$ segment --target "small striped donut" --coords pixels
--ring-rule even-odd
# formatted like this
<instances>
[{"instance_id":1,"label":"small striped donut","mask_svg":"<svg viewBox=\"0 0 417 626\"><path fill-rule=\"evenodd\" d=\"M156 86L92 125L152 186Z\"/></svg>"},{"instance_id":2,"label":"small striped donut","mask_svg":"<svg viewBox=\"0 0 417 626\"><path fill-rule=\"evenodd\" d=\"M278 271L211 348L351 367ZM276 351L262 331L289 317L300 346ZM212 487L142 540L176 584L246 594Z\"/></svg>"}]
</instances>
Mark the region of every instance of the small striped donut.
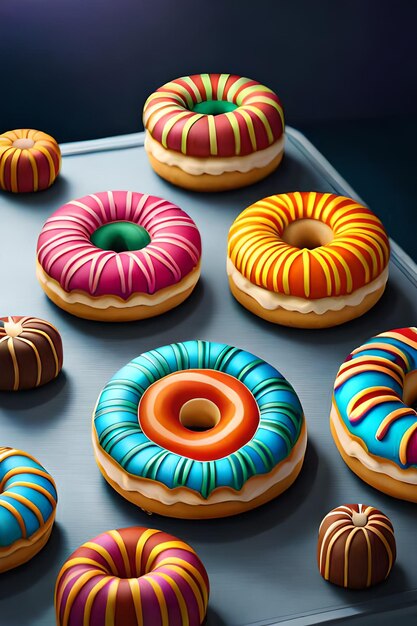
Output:
<instances>
[{"instance_id":1,"label":"small striped donut","mask_svg":"<svg viewBox=\"0 0 417 626\"><path fill-rule=\"evenodd\" d=\"M395 497L417 502L417 413L414 407L417 397L416 389L417 377L417 327L407 327L382 333L372 338L351 352L338 371L335 383L330 421L333 437L340 452L347 465L364 480L374 487Z\"/></svg>"},{"instance_id":2,"label":"small striped donut","mask_svg":"<svg viewBox=\"0 0 417 626\"><path fill-rule=\"evenodd\" d=\"M41 464L33 457L25 452L16 449L5 447L0 447L0 572L6 571L25 563L38 553L46 543L51 533L55 517L57 498L56 487L53 479Z\"/></svg>"},{"instance_id":3,"label":"small striped donut","mask_svg":"<svg viewBox=\"0 0 417 626\"><path fill-rule=\"evenodd\" d=\"M209 593L209 582L206 570L194 550L186 543L162 531L137 527L131 527L106 532L80 546L64 564L57 578L55 593L56 620L57 626L163 626L201 626L206 616Z\"/></svg>"},{"instance_id":4,"label":"small striped donut","mask_svg":"<svg viewBox=\"0 0 417 626\"><path fill-rule=\"evenodd\" d=\"M236 219L229 230L227 270L231 292L240 303L255 314L272 322L294 327L328 327L343 323L361 315L370 309L383 294L388 276L388 264L390 251L388 237L379 219L369 210L350 198L327 193L309 192L294 192L265 198L248 207Z\"/></svg>"},{"instance_id":5,"label":"small striped donut","mask_svg":"<svg viewBox=\"0 0 417 626\"><path fill-rule=\"evenodd\" d=\"M47 189L53 184L59 173L61 165L61 154L59 146L54 138L43 132L31 129L17 129L0 134L0 189L15 193L34 192Z\"/></svg>"},{"instance_id":6,"label":"small striped donut","mask_svg":"<svg viewBox=\"0 0 417 626\"><path fill-rule=\"evenodd\" d=\"M192 293L200 274L201 239L197 226L185 212L169 201L142 193L126 191L109 191L90 195L67 203L49 217L40 234L37 247L37 276L44 291L55 304L76 316L103 321L130 321L158 315L182 303Z\"/></svg>"},{"instance_id":7,"label":"small striped donut","mask_svg":"<svg viewBox=\"0 0 417 626\"><path fill-rule=\"evenodd\" d=\"M362 504L344 504L334 509L327 514L320 525L319 532L317 556L319 570L324 579L344 588L357 589L365 589L384 581L390 573L396 558L396 545L393 527L387 516L374 507Z\"/></svg>"},{"instance_id":8,"label":"small striped donut","mask_svg":"<svg viewBox=\"0 0 417 626\"><path fill-rule=\"evenodd\" d=\"M229 74L197 74L170 81L151 94L144 105L143 121L146 132L145 147L153 169L162 177L175 185L199 191L218 191L245 186L260 180L276 169L282 159L284 146L284 117L281 102L272 90L251 79Z\"/></svg>"},{"instance_id":9,"label":"small striped donut","mask_svg":"<svg viewBox=\"0 0 417 626\"><path fill-rule=\"evenodd\" d=\"M0 391L15 391L34 388L45 384L57 377L62 368L63 362L63 354L62 341L58 331L50 322L34 317L9 316L0 318Z\"/></svg>"},{"instance_id":10,"label":"small striped donut","mask_svg":"<svg viewBox=\"0 0 417 626\"><path fill-rule=\"evenodd\" d=\"M229 516L249 510L278 496L294 482L302 467L306 446L306 428L302 407L292 386L276 369L251 353L223 344L196 340L164 346L144 353L126 365L109 381L99 396L93 415L93 447L99 468L107 482L124 497L147 511L180 518L211 518Z\"/></svg>"}]
</instances>

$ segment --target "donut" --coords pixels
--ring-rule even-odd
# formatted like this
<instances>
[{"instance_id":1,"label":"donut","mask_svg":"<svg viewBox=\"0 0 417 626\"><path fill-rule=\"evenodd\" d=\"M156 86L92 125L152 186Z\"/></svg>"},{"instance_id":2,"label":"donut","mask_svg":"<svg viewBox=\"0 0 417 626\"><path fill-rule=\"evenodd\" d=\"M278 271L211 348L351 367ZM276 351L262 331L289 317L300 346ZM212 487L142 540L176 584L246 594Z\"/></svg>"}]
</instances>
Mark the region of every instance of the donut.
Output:
<instances>
[{"instance_id":1,"label":"donut","mask_svg":"<svg viewBox=\"0 0 417 626\"><path fill-rule=\"evenodd\" d=\"M36 459L27 453L13 448L5 447L0 447L0 572L4 572L25 563L33 557L41 550L48 540L54 523L57 500L56 486L52 477Z\"/></svg>"},{"instance_id":2,"label":"donut","mask_svg":"<svg viewBox=\"0 0 417 626\"><path fill-rule=\"evenodd\" d=\"M140 527L131 527L106 532L85 543L72 553L59 572L55 589L56 626L127 626L131 625L150 626L201 626L206 616L209 592L209 580L204 566L193 549L186 543L162 531Z\"/></svg>"},{"instance_id":3,"label":"donut","mask_svg":"<svg viewBox=\"0 0 417 626\"><path fill-rule=\"evenodd\" d=\"M317 557L319 570L324 579L336 585L351 589L363 589L368 588L384 581L390 573L396 558L396 545L393 526L388 517L374 507L362 504L344 504L330 511L324 518L319 529Z\"/></svg>"},{"instance_id":4,"label":"donut","mask_svg":"<svg viewBox=\"0 0 417 626\"><path fill-rule=\"evenodd\" d=\"M0 318L0 391L15 391L35 388L44 385L57 377L62 368L63 362L63 354L62 341L58 331L50 322L34 317L9 316Z\"/></svg>"},{"instance_id":5,"label":"donut","mask_svg":"<svg viewBox=\"0 0 417 626\"><path fill-rule=\"evenodd\" d=\"M54 138L43 132L31 129L17 129L0 134L0 190L16 193L34 192L47 189L54 183L59 173L61 165L61 154L59 146Z\"/></svg>"},{"instance_id":6,"label":"donut","mask_svg":"<svg viewBox=\"0 0 417 626\"><path fill-rule=\"evenodd\" d=\"M201 239L196 224L185 212L167 200L137 192L109 191L90 195L70 202L61 207L48 218L39 236L37 250L37 276L47 296L57 305L75 316L102 321L126 321L142 319L161 314L182 303L193 291L200 274Z\"/></svg>"},{"instance_id":7,"label":"donut","mask_svg":"<svg viewBox=\"0 0 417 626\"><path fill-rule=\"evenodd\" d=\"M339 369L335 382L330 421L333 438L345 463L363 480L377 489L397 498L417 502L417 413L413 407L417 398L417 327L408 327L382 333L372 338L351 353Z\"/></svg>"},{"instance_id":8,"label":"donut","mask_svg":"<svg viewBox=\"0 0 417 626\"><path fill-rule=\"evenodd\" d=\"M105 479L121 495L146 511L179 518L214 518L234 515L256 507L278 496L292 484L301 470L306 446L306 428L302 408L293 387L275 368L248 352L225 344L195 340L167 345L144 353L123 367L109 382L99 396L93 415L93 444L96 461Z\"/></svg>"},{"instance_id":9,"label":"donut","mask_svg":"<svg viewBox=\"0 0 417 626\"><path fill-rule=\"evenodd\" d=\"M281 102L272 90L251 79L228 74L198 74L179 78L167 83L151 94L144 105L143 122L145 129L145 148L152 167L161 177L178 186L197 191L219 191L246 186L262 179L276 169L282 160L284 147L284 117Z\"/></svg>"},{"instance_id":10,"label":"donut","mask_svg":"<svg viewBox=\"0 0 417 626\"><path fill-rule=\"evenodd\" d=\"M251 205L236 218L229 231L227 269L231 293L249 311L271 322L288 326L308 328L331 327L351 320L367 312L382 296L388 278L389 244L388 237L379 219L369 210L350 198L327 193L309 192L295 192L267 197Z\"/></svg>"}]
</instances>

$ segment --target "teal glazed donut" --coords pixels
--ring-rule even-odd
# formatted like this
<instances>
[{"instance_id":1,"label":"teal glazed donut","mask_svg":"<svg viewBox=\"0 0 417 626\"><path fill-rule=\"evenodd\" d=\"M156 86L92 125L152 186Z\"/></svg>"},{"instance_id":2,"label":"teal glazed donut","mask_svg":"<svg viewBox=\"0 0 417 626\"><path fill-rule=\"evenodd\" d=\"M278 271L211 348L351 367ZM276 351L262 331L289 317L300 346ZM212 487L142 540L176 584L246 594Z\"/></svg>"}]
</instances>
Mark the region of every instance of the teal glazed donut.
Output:
<instances>
[{"instance_id":1,"label":"teal glazed donut","mask_svg":"<svg viewBox=\"0 0 417 626\"><path fill-rule=\"evenodd\" d=\"M301 469L306 446L306 430L302 407L292 386L275 368L248 352L225 344L202 341L187 342L167 345L144 353L123 367L109 382L99 396L93 416L93 442L97 463L106 480L122 495L145 510L175 517L204 518L232 515L258 506L278 495L292 484Z\"/></svg>"},{"instance_id":2,"label":"teal glazed donut","mask_svg":"<svg viewBox=\"0 0 417 626\"><path fill-rule=\"evenodd\" d=\"M414 407L417 397L417 328L407 327L382 333L372 338L351 353L340 368L335 383L331 420L332 433L340 453L350 468L371 485L395 497L417 502L417 413Z\"/></svg>"},{"instance_id":3,"label":"teal glazed donut","mask_svg":"<svg viewBox=\"0 0 417 626\"><path fill-rule=\"evenodd\" d=\"M53 479L41 464L33 457L25 452L11 448L0 447L0 572L7 571L31 559L46 543L50 535L55 517L57 498L56 486Z\"/></svg>"}]
</instances>

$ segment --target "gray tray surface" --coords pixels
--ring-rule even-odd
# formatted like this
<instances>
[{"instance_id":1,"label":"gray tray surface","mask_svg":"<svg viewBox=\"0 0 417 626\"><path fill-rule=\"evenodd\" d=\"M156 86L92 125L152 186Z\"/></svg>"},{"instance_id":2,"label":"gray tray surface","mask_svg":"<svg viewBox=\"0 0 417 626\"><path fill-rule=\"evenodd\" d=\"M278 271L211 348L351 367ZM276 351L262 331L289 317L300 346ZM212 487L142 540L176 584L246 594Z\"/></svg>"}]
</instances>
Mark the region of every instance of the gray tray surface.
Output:
<instances>
[{"instance_id":1,"label":"gray tray surface","mask_svg":"<svg viewBox=\"0 0 417 626\"><path fill-rule=\"evenodd\" d=\"M263 182L246 189L216 195L187 193L160 180L149 167L140 135L64 146L63 173L51 190L37 194L0 196L0 215L3 234L0 255L1 315L36 315L54 322L62 333L64 345L64 371L56 381L36 391L0 395L1 445L14 446L34 454L56 478L59 497L57 521L49 544L33 561L0 577L0 626L51 626L55 623L53 607L54 583L61 564L78 545L104 531L131 525L159 527L192 543L207 567L212 586L208 626L245 626L251 624L314 624L413 604L417 596L417 542L415 506L389 498L367 486L346 468L334 445L327 425L335 372L350 350L380 331L417 323L416 269L395 246L388 289L380 302L369 314L342 327L319 331L290 329L269 324L246 312L230 295L225 271L226 241L229 226L238 213L257 199L275 193L297 190L332 191L348 195L354 193L303 137L289 128L285 158L279 170ZM147 515L117 495L103 480L93 458L91 442L91 413L100 390L116 370L142 352L167 343L197 338L230 343L255 353L278 368L292 382L304 406L309 432L309 443L302 473L292 488L272 503L239 517L210 521L184 521ZM202 279L187 303L163 316L137 323L111 325L77 319L56 308L44 295L35 278L35 248L38 234L47 216L67 200L107 189L132 189L168 198L188 212L197 222L203 237ZM326 512L342 502L366 502L381 508L393 520L398 544L398 561L388 582L364 593L343 591L324 582L318 574L315 557L318 524Z\"/></svg>"}]
</instances>

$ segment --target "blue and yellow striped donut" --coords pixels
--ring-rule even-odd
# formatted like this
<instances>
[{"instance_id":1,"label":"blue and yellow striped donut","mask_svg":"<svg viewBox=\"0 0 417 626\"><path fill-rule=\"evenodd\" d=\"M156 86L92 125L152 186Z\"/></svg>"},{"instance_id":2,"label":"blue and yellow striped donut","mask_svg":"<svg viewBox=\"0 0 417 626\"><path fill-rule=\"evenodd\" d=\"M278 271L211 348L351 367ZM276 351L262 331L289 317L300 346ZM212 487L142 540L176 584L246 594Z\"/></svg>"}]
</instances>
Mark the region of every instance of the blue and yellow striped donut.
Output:
<instances>
[{"instance_id":1,"label":"blue and yellow striped donut","mask_svg":"<svg viewBox=\"0 0 417 626\"><path fill-rule=\"evenodd\" d=\"M251 479L263 475L267 477L289 458L298 444L297 470L292 482L300 470L305 448L304 416L298 397L289 382L273 367L251 353L225 344L202 341L189 341L167 345L144 353L126 365L110 380L100 395L93 416L93 439L97 461L104 476L125 497L140 504L143 500L135 498L135 490L143 495L150 483L158 483L166 488L164 495L157 494L172 511L176 493L181 501L181 490L191 491L197 498L188 498L189 503L210 504L219 489L225 488L232 499L239 499L239 494ZM203 398L220 407L218 421L204 433L191 431L181 423L181 409L193 398ZM227 424L227 413L236 409L228 405L236 393L236 404L245 403L240 420L234 415ZM225 445L226 436L229 453L222 456L216 452ZM148 399L152 394L154 398L150 403L156 412L149 416ZM147 502L148 510L153 510L152 502ZM240 444L232 448L236 437ZM166 436L161 446L162 430ZM225 398L218 397L223 388ZM162 407L163 396L167 403Z\"/></svg>"},{"instance_id":2,"label":"blue and yellow striped donut","mask_svg":"<svg viewBox=\"0 0 417 626\"><path fill-rule=\"evenodd\" d=\"M416 388L417 376L417 328L407 327L382 333L372 338L351 352L340 368L335 381L331 422L334 437L343 457L350 467L370 484L397 497L417 501L417 413L413 405L417 398Z\"/></svg>"},{"instance_id":3,"label":"blue and yellow striped donut","mask_svg":"<svg viewBox=\"0 0 417 626\"><path fill-rule=\"evenodd\" d=\"M13 568L30 559L43 547L50 535L55 516L57 497L56 486L51 476L35 458L25 452L12 448L0 447L0 572Z\"/></svg>"}]
</instances>

